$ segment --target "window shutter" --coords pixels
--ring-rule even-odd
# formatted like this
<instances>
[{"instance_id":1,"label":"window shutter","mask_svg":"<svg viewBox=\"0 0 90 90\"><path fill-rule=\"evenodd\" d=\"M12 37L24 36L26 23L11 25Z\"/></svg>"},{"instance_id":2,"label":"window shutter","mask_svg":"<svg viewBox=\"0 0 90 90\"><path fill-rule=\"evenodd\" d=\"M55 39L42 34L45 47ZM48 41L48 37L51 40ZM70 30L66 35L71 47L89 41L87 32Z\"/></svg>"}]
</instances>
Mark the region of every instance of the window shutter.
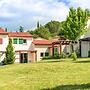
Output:
<instances>
[{"instance_id":1,"label":"window shutter","mask_svg":"<svg viewBox=\"0 0 90 90\"><path fill-rule=\"evenodd\" d=\"M23 44L23 39L19 39L19 44Z\"/></svg>"},{"instance_id":2,"label":"window shutter","mask_svg":"<svg viewBox=\"0 0 90 90\"><path fill-rule=\"evenodd\" d=\"M17 38L14 38L13 40L13 44L17 44Z\"/></svg>"}]
</instances>

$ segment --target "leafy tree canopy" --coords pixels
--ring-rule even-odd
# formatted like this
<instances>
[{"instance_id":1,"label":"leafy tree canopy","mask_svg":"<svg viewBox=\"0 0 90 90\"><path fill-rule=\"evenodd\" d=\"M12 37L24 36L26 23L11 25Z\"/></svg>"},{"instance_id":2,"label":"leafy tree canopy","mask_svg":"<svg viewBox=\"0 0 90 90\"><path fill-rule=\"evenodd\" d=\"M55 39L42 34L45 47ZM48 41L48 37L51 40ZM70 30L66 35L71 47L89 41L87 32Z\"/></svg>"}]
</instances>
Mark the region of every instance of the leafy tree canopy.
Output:
<instances>
[{"instance_id":1,"label":"leafy tree canopy","mask_svg":"<svg viewBox=\"0 0 90 90\"><path fill-rule=\"evenodd\" d=\"M53 21L49 22L44 26L49 29L49 31L53 36L57 35L60 30L61 25L59 21Z\"/></svg>"},{"instance_id":2,"label":"leafy tree canopy","mask_svg":"<svg viewBox=\"0 0 90 90\"><path fill-rule=\"evenodd\" d=\"M46 29L44 26L41 26L35 30L34 33L34 34L39 35L37 36L47 39L51 38L50 37L50 33L47 27Z\"/></svg>"},{"instance_id":3,"label":"leafy tree canopy","mask_svg":"<svg viewBox=\"0 0 90 90\"><path fill-rule=\"evenodd\" d=\"M69 14L66 19L67 20L63 22L61 30L62 33L59 34L61 34L66 38L72 40L76 40L80 38L80 36L84 34L86 30L85 25L86 27L87 21L87 12L79 7L76 9L75 9L72 7L71 6L69 13Z\"/></svg>"}]
</instances>

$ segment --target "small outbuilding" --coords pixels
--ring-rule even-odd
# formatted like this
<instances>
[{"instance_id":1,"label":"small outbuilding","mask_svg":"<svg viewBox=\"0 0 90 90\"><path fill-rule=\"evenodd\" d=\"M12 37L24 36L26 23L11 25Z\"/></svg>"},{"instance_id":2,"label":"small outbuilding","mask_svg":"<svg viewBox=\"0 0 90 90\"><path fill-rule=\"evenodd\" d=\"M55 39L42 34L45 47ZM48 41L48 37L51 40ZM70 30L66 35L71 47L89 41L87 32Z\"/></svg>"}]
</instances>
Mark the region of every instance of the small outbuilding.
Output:
<instances>
[{"instance_id":1,"label":"small outbuilding","mask_svg":"<svg viewBox=\"0 0 90 90\"><path fill-rule=\"evenodd\" d=\"M90 57L90 37L88 37L80 39L80 53L81 57Z\"/></svg>"}]
</instances>

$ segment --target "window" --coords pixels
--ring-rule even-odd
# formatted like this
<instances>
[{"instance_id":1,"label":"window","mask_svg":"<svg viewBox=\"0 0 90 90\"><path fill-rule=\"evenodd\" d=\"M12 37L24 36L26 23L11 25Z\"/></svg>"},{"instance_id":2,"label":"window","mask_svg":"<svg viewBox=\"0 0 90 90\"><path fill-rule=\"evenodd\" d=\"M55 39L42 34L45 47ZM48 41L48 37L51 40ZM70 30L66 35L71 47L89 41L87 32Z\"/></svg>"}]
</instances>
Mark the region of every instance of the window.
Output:
<instances>
[{"instance_id":1,"label":"window","mask_svg":"<svg viewBox=\"0 0 90 90\"><path fill-rule=\"evenodd\" d=\"M13 40L13 44L17 44L17 38L14 38Z\"/></svg>"},{"instance_id":2,"label":"window","mask_svg":"<svg viewBox=\"0 0 90 90\"><path fill-rule=\"evenodd\" d=\"M44 53L40 53L40 56L43 57L44 55Z\"/></svg>"},{"instance_id":3,"label":"window","mask_svg":"<svg viewBox=\"0 0 90 90\"><path fill-rule=\"evenodd\" d=\"M23 43L27 44L25 43L27 43L26 39L23 39Z\"/></svg>"},{"instance_id":4,"label":"window","mask_svg":"<svg viewBox=\"0 0 90 90\"><path fill-rule=\"evenodd\" d=\"M45 56L49 56L49 53L47 52L46 51Z\"/></svg>"},{"instance_id":5,"label":"window","mask_svg":"<svg viewBox=\"0 0 90 90\"><path fill-rule=\"evenodd\" d=\"M19 39L19 44L23 44L23 39Z\"/></svg>"}]
</instances>

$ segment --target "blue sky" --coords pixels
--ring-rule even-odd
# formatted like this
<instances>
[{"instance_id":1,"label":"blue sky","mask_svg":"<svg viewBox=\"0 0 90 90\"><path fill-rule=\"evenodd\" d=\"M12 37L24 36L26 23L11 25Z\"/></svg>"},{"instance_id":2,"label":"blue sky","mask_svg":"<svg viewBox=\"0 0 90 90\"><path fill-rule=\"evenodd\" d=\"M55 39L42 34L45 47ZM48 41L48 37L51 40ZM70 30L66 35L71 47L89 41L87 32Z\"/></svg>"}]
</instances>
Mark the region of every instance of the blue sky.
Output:
<instances>
[{"instance_id":1,"label":"blue sky","mask_svg":"<svg viewBox=\"0 0 90 90\"><path fill-rule=\"evenodd\" d=\"M18 31L19 27L19 26L23 26L25 30L31 30L37 27L36 26L37 21L40 21L41 24L44 24L52 20L62 21L65 20L66 16L68 15L69 9L72 6L76 8L80 6L80 7L84 8L82 9L89 8L90 10L90 0L0 0L0 25L1 27L5 27L5 28L7 27L9 31Z\"/></svg>"}]
</instances>

